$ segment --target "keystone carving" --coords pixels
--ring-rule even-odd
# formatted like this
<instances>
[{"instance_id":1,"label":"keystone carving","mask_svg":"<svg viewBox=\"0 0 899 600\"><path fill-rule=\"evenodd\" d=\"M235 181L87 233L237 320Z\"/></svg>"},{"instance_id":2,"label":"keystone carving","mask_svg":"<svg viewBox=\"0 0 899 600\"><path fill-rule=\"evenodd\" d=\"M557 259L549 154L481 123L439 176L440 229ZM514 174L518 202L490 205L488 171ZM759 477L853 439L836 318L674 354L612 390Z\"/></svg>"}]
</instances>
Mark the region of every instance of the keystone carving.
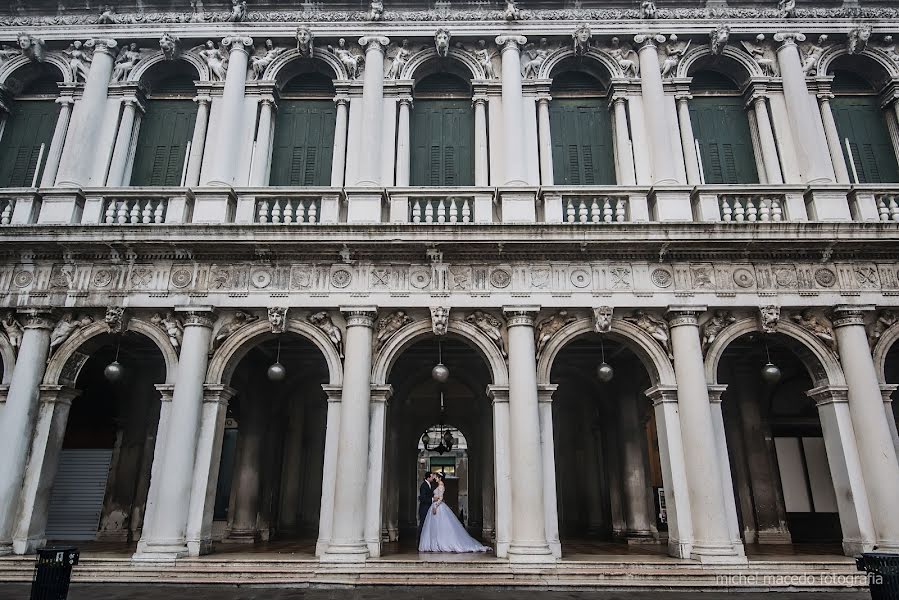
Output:
<instances>
[{"instance_id":1,"label":"keystone carving","mask_svg":"<svg viewBox=\"0 0 899 600\"><path fill-rule=\"evenodd\" d=\"M871 25L862 25L851 30L848 35L847 46L847 50L848 54L853 55L862 53L867 47L869 41L873 31Z\"/></svg>"},{"instance_id":2,"label":"keystone carving","mask_svg":"<svg viewBox=\"0 0 899 600\"><path fill-rule=\"evenodd\" d=\"M312 32L307 26L301 26L297 28L296 36L297 44L297 48L301 56L312 59L314 51L314 37Z\"/></svg>"},{"instance_id":3,"label":"keystone carving","mask_svg":"<svg viewBox=\"0 0 899 600\"><path fill-rule=\"evenodd\" d=\"M437 55L441 57L447 57L449 50L451 38L451 34L449 30L445 28L439 28L435 33L434 39Z\"/></svg>"},{"instance_id":4,"label":"keystone carving","mask_svg":"<svg viewBox=\"0 0 899 600\"><path fill-rule=\"evenodd\" d=\"M242 22L246 20L248 12L247 4L247 0L232 0L232 7L228 17L228 21L233 22Z\"/></svg>"},{"instance_id":5,"label":"keystone carving","mask_svg":"<svg viewBox=\"0 0 899 600\"><path fill-rule=\"evenodd\" d=\"M270 307L268 310L268 318L271 328L271 332L275 334L280 334L286 332L286 316L288 309L287 307Z\"/></svg>"},{"instance_id":6,"label":"keystone carving","mask_svg":"<svg viewBox=\"0 0 899 600\"><path fill-rule=\"evenodd\" d=\"M725 48L728 43L731 30L729 25L723 24L717 27L709 33L710 43L710 48L713 55L719 56L723 53Z\"/></svg>"},{"instance_id":7,"label":"keystone carving","mask_svg":"<svg viewBox=\"0 0 899 600\"><path fill-rule=\"evenodd\" d=\"M106 309L104 317L104 321L110 333L117 334L123 333L127 328L127 319L125 315L125 308L120 306L111 306Z\"/></svg>"},{"instance_id":8,"label":"keystone carving","mask_svg":"<svg viewBox=\"0 0 899 600\"><path fill-rule=\"evenodd\" d=\"M159 39L159 46L166 60L175 60L181 56L181 43L179 38L165 31Z\"/></svg>"},{"instance_id":9,"label":"keystone carving","mask_svg":"<svg viewBox=\"0 0 899 600\"><path fill-rule=\"evenodd\" d=\"M446 335L448 328L448 324L450 312L450 308L444 307L431 307L430 311L432 323L432 328L434 335L439 336Z\"/></svg>"},{"instance_id":10,"label":"keystone carving","mask_svg":"<svg viewBox=\"0 0 899 600\"><path fill-rule=\"evenodd\" d=\"M593 308L594 326L594 332L602 334L608 333L611 331L613 315L613 307L607 306L602 306Z\"/></svg>"},{"instance_id":11,"label":"keystone carving","mask_svg":"<svg viewBox=\"0 0 899 600\"><path fill-rule=\"evenodd\" d=\"M780 307L775 305L767 305L759 307L759 324L762 331L767 334L775 333L779 324L780 318Z\"/></svg>"}]
</instances>

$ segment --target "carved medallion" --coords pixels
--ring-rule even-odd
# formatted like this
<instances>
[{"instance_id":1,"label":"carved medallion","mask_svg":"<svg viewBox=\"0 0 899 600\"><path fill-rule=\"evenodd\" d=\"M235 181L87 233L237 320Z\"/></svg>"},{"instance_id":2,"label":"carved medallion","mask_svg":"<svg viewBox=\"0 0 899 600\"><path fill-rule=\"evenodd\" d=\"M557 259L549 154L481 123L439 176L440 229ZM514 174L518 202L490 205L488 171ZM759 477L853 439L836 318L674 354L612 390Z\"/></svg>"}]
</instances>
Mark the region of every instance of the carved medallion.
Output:
<instances>
[{"instance_id":1,"label":"carved medallion","mask_svg":"<svg viewBox=\"0 0 899 600\"><path fill-rule=\"evenodd\" d=\"M429 269L421 268L411 270L409 276L410 284L417 289L424 289L431 283L431 273Z\"/></svg>"},{"instance_id":2,"label":"carved medallion","mask_svg":"<svg viewBox=\"0 0 899 600\"><path fill-rule=\"evenodd\" d=\"M751 270L746 268L739 268L734 271L733 276L734 283L741 288L748 288L753 286L755 282L755 277Z\"/></svg>"},{"instance_id":3,"label":"carved medallion","mask_svg":"<svg viewBox=\"0 0 899 600\"><path fill-rule=\"evenodd\" d=\"M344 268L338 268L331 273L331 283L333 287L341 289L348 287L352 280L352 273L348 270Z\"/></svg>"},{"instance_id":4,"label":"carved medallion","mask_svg":"<svg viewBox=\"0 0 899 600\"><path fill-rule=\"evenodd\" d=\"M183 288L189 286L193 278L191 270L184 268L178 268L173 271L170 278L171 285L176 288Z\"/></svg>"},{"instance_id":5,"label":"carved medallion","mask_svg":"<svg viewBox=\"0 0 899 600\"><path fill-rule=\"evenodd\" d=\"M836 282L836 275L832 270L825 268L820 268L815 271L814 277L816 282L819 286L830 288L834 286Z\"/></svg>"},{"instance_id":6,"label":"carved medallion","mask_svg":"<svg viewBox=\"0 0 899 600\"><path fill-rule=\"evenodd\" d=\"M511 282L511 274L508 270L502 269L496 269L490 273L490 284L497 288L505 288L509 286Z\"/></svg>"},{"instance_id":7,"label":"carved medallion","mask_svg":"<svg viewBox=\"0 0 899 600\"><path fill-rule=\"evenodd\" d=\"M91 283L93 287L104 288L110 285L113 279L112 271L108 269L101 269L96 271L92 279Z\"/></svg>"},{"instance_id":8,"label":"carved medallion","mask_svg":"<svg viewBox=\"0 0 899 600\"><path fill-rule=\"evenodd\" d=\"M50 288L69 288L74 279L74 267L67 265L54 267L52 268L49 283Z\"/></svg>"},{"instance_id":9,"label":"carved medallion","mask_svg":"<svg viewBox=\"0 0 899 600\"><path fill-rule=\"evenodd\" d=\"M273 277L271 269L265 268L259 268L253 270L250 275L250 280L253 286L258 289L262 289L266 288L271 284Z\"/></svg>"},{"instance_id":10,"label":"carved medallion","mask_svg":"<svg viewBox=\"0 0 899 600\"><path fill-rule=\"evenodd\" d=\"M551 270L546 267L536 267L531 269L530 273L531 281L531 286L535 288L547 288L551 279Z\"/></svg>"},{"instance_id":11,"label":"carved medallion","mask_svg":"<svg viewBox=\"0 0 899 600\"><path fill-rule=\"evenodd\" d=\"M797 287L797 277L795 271L792 267L775 267L773 270L775 283L778 288L783 288L792 289Z\"/></svg>"},{"instance_id":12,"label":"carved medallion","mask_svg":"<svg viewBox=\"0 0 899 600\"><path fill-rule=\"evenodd\" d=\"M472 269L469 267L450 267L449 271L452 278L453 289L464 291L471 289L471 275Z\"/></svg>"},{"instance_id":13,"label":"carved medallion","mask_svg":"<svg viewBox=\"0 0 899 600\"><path fill-rule=\"evenodd\" d=\"M138 288L145 288L150 286L153 276L153 269L150 267L134 267L131 274L130 280L133 287Z\"/></svg>"},{"instance_id":14,"label":"carved medallion","mask_svg":"<svg viewBox=\"0 0 899 600\"><path fill-rule=\"evenodd\" d=\"M692 271L693 287L697 289L709 289L713 287L712 276L712 271L711 267L702 266L698 267L693 267Z\"/></svg>"},{"instance_id":15,"label":"carved medallion","mask_svg":"<svg viewBox=\"0 0 899 600\"><path fill-rule=\"evenodd\" d=\"M863 288L868 288L877 287L878 283L877 273L875 268L870 266L866 266L856 266L855 269L856 278L859 286Z\"/></svg>"},{"instance_id":16,"label":"carved medallion","mask_svg":"<svg viewBox=\"0 0 899 600\"><path fill-rule=\"evenodd\" d=\"M574 269L570 274L570 280L572 285L577 288L584 288L590 285L592 280L590 272L584 269Z\"/></svg>"},{"instance_id":17,"label":"carved medallion","mask_svg":"<svg viewBox=\"0 0 899 600\"><path fill-rule=\"evenodd\" d=\"M673 278L670 271L658 267L657 269L653 270L650 277L653 284L661 288L668 288L672 283Z\"/></svg>"},{"instance_id":18,"label":"carved medallion","mask_svg":"<svg viewBox=\"0 0 899 600\"><path fill-rule=\"evenodd\" d=\"M233 278L231 269L228 267L219 267L211 269L210 277L210 287L214 289L225 289L233 286Z\"/></svg>"},{"instance_id":19,"label":"carved medallion","mask_svg":"<svg viewBox=\"0 0 899 600\"><path fill-rule=\"evenodd\" d=\"M609 271L611 278L611 285L612 289L630 289L630 269L626 267L612 267Z\"/></svg>"},{"instance_id":20,"label":"carved medallion","mask_svg":"<svg viewBox=\"0 0 899 600\"><path fill-rule=\"evenodd\" d=\"M313 270L310 268L298 268L293 270L290 283L291 288L298 289L296 288L303 289L311 287L313 282Z\"/></svg>"},{"instance_id":21,"label":"carved medallion","mask_svg":"<svg viewBox=\"0 0 899 600\"><path fill-rule=\"evenodd\" d=\"M34 279L34 274L30 271L19 271L14 274L13 281L14 285L18 287L23 288L31 285Z\"/></svg>"},{"instance_id":22,"label":"carved medallion","mask_svg":"<svg viewBox=\"0 0 899 600\"><path fill-rule=\"evenodd\" d=\"M371 287L390 287L390 281L391 271L389 268L378 267L371 269L370 277Z\"/></svg>"}]
</instances>

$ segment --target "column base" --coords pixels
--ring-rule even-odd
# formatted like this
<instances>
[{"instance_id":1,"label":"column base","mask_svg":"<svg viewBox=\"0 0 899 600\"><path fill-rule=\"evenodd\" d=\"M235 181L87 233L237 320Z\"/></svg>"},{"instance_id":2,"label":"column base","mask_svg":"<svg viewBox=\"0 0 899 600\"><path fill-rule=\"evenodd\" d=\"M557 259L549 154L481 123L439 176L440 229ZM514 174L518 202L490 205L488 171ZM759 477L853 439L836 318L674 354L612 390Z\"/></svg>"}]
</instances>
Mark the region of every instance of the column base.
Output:
<instances>
[{"instance_id":1,"label":"column base","mask_svg":"<svg viewBox=\"0 0 899 600\"><path fill-rule=\"evenodd\" d=\"M553 541L549 542L549 546L552 556L556 559L561 559L562 555L562 549L560 541Z\"/></svg>"},{"instance_id":2,"label":"column base","mask_svg":"<svg viewBox=\"0 0 899 600\"><path fill-rule=\"evenodd\" d=\"M13 554L13 548L12 543L4 543L0 545L0 556L5 556Z\"/></svg>"},{"instance_id":3,"label":"column base","mask_svg":"<svg viewBox=\"0 0 899 600\"><path fill-rule=\"evenodd\" d=\"M544 543L526 544L520 544L512 543L509 548L508 553L508 558L511 563L540 564L550 564L555 563L555 559L548 544Z\"/></svg>"},{"instance_id":4,"label":"column base","mask_svg":"<svg viewBox=\"0 0 899 600\"><path fill-rule=\"evenodd\" d=\"M213 549L213 543L211 539L205 539L201 540L188 540L187 545L189 557L197 557L203 555L210 554Z\"/></svg>"},{"instance_id":5,"label":"column base","mask_svg":"<svg viewBox=\"0 0 899 600\"><path fill-rule=\"evenodd\" d=\"M132 561L145 561L149 562L164 561L171 561L188 556L189 551L186 543L179 541L174 541L168 542L163 539L158 542L139 542L136 551L132 556Z\"/></svg>"},{"instance_id":6,"label":"column base","mask_svg":"<svg viewBox=\"0 0 899 600\"><path fill-rule=\"evenodd\" d=\"M258 533L256 529L232 529L227 535L223 541L228 543L247 544L254 544L258 539Z\"/></svg>"},{"instance_id":7,"label":"column base","mask_svg":"<svg viewBox=\"0 0 899 600\"><path fill-rule=\"evenodd\" d=\"M12 553L19 555L34 554L38 549L43 548L47 545L46 537L41 537L37 538L14 539L12 545Z\"/></svg>"},{"instance_id":8,"label":"column base","mask_svg":"<svg viewBox=\"0 0 899 600\"><path fill-rule=\"evenodd\" d=\"M756 535L758 544L792 544L792 538L790 533L788 530L774 529L767 529L765 530L759 530Z\"/></svg>"},{"instance_id":9,"label":"column base","mask_svg":"<svg viewBox=\"0 0 899 600\"><path fill-rule=\"evenodd\" d=\"M624 540L628 545L645 545L658 543L658 540L651 531L631 531L625 533Z\"/></svg>"},{"instance_id":10,"label":"column base","mask_svg":"<svg viewBox=\"0 0 899 600\"><path fill-rule=\"evenodd\" d=\"M379 558L381 555L381 543L379 542L368 541L366 544L369 558Z\"/></svg>"},{"instance_id":11,"label":"column base","mask_svg":"<svg viewBox=\"0 0 899 600\"><path fill-rule=\"evenodd\" d=\"M711 543L695 543L692 548L690 558L698 561L704 564L745 564L748 562L743 551L742 544L726 543L721 544Z\"/></svg>"},{"instance_id":12,"label":"column base","mask_svg":"<svg viewBox=\"0 0 899 600\"><path fill-rule=\"evenodd\" d=\"M320 561L327 563L364 563L369 555L368 547L365 542L360 542L356 543L331 543L325 551L320 556Z\"/></svg>"},{"instance_id":13,"label":"column base","mask_svg":"<svg viewBox=\"0 0 899 600\"><path fill-rule=\"evenodd\" d=\"M688 559L691 557L692 549L692 543L675 539L669 537L667 541L668 555L677 558Z\"/></svg>"},{"instance_id":14,"label":"column base","mask_svg":"<svg viewBox=\"0 0 899 600\"><path fill-rule=\"evenodd\" d=\"M849 556L857 556L865 552L868 552L874 550L876 546L873 542L857 540L846 540L844 539L842 543L842 547L844 555Z\"/></svg>"},{"instance_id":15,"label":"column base","mask_svg":"<svg viewBox=\"0 0 899 600\"><path fill-rule=\"evenodd\" d=\"M320 539L316 541L315 554L316 557L321 557L325 553L326 553L328 548L330 544L330 540Z\"/></svg>"},{"instance_id":16,"label":"column base","mask_svg":"<svg viewBox=\"0 0 899 600\"><path fill-rule=\"evenodd\" d=\"M878 540L878 541L875 547L877 552L899 553L899 540Z\"/></svg>"}]
</instances>

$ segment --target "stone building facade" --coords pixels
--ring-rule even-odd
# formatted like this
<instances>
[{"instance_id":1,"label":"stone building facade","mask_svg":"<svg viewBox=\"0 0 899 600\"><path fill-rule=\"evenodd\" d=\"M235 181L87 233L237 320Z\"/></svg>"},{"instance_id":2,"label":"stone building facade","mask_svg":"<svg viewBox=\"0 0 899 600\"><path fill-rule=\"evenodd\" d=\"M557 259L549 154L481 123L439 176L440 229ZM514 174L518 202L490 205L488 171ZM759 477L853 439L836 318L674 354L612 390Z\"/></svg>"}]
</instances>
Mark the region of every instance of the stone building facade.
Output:
<instances>
[{"instance_id":1,"label":"stone building facade","mask_svg":"<svg viewBox=\"0 0 899 600\"><path fill-rule=\"evenodd\" d=\"M899 548L899 438L890 396L899 384L899 252L899 120L899 11L874 2L611 2L335 4L262 2L120 3L116 9L43 1L11 3L0 16L3 129L0 146L0 300L3 306L0 489L0 552L28 553L52 539L136 541L135 559L166 559L212 552L217 544L310 538L323 562L363 562L414 536L418 440L444 416L468 441L468 526L510 561L548 563L564 557L567 539L666 544L670 555L710 562L741 562L754 544L832 542L845 553ZM429 373L440 360L450 369L449 382L434 382Z\"/></svg>"}]
</instances>

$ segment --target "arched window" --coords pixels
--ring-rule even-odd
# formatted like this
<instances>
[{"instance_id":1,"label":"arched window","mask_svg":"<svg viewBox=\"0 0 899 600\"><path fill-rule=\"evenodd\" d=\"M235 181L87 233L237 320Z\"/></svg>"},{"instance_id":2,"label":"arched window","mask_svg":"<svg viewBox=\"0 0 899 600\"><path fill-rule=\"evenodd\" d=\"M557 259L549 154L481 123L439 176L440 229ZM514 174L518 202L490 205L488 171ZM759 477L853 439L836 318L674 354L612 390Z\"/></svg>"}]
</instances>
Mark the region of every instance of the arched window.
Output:
<instances>
[{"instance_id":1,"label":"arched window","mask_svg":"<svg viewBox=\"0 0 899 600\"><path fill-rule=\"evenodd\" d=\"M307 71L288 80L282 89L276 120L270 176L270 186L326 186L330 185L336 117L336 108L334 102L335 89L331 77L316 71ZM265 150L257 148L257 153Z\"/></svg>"},{"instance_id":2,"label":"arched window","mask_svg":"<svg viewBox=\"0 0 899 600\"><path fill-rule=\"evenodd\" d=\"M750 184L759 182L748 119L740 91L736 83L727 76L713 70L701 70L692 74L691 93L693 97L689 102L691 123L698 150L704 184Z\"/></svg>"},{"instance_id":3,"label":"arched window","mask_svg":"<svg viewBox=\"0 0 899 600\"><path fill-rule=\"evenodd\" d=\"M851 57L841 57L835 61L832 73L834 77L832 89L834 96L831 104L841 147L852 182L861 183L899 182L899 168L894 150L888 132L885 117L881 109L877 92L863 72Z\"/></svg>"},{"instance_id":4,"label":"arched window","mask_svg":"<svg viewBox=\"0 0 899 600\"><path fill-rule=\"evenodd\" d=\"M56 124L59 108L55 100L58 94L58 83L62 81L62 75L58 69L47 63L32 63L15 72L5 85L14 94L9 105L9 113L4 121L0 138L0 187L29 187L39 185Z\"/></svg>"},{"instance_id":5,"label":"arched window","mask_svg":"<svg viewBox=\"0 0 899 600\"><path fill-rule=\"evenodd\" d=\"M197 108L193 99L196 94L194 80L198 77L192 66L182 61L160 63L153 68L146 82L148 93L145 112L140 127L130 181L132 186L181 186L197 114Z\"/></svg>"},{"instance_id":6,"label":"arched window","mask_svg":"<svg viewBox=\"0 0 899 600\"><path fill-rule=\"evenodd\" d=\"M411 186L470 186L474 184L474 122L471 101L471 91L469 83L460 77L446 72L439 72L427 76L416 82L413 93L414 99L411 122Z\"/></svg>"},{"instance_id":7,"label":"arched window","mask_svg":"<svg viewBox=\"0 0 899 600\"><path fill-rule=\"evenodd\" d=\"M554 183L558 185L614 185L616 181L610 113L606 106L607 89L599 79L583 71L564 71L554 76L551 90L550 117Z\"/></svg>"}]
</instances>

